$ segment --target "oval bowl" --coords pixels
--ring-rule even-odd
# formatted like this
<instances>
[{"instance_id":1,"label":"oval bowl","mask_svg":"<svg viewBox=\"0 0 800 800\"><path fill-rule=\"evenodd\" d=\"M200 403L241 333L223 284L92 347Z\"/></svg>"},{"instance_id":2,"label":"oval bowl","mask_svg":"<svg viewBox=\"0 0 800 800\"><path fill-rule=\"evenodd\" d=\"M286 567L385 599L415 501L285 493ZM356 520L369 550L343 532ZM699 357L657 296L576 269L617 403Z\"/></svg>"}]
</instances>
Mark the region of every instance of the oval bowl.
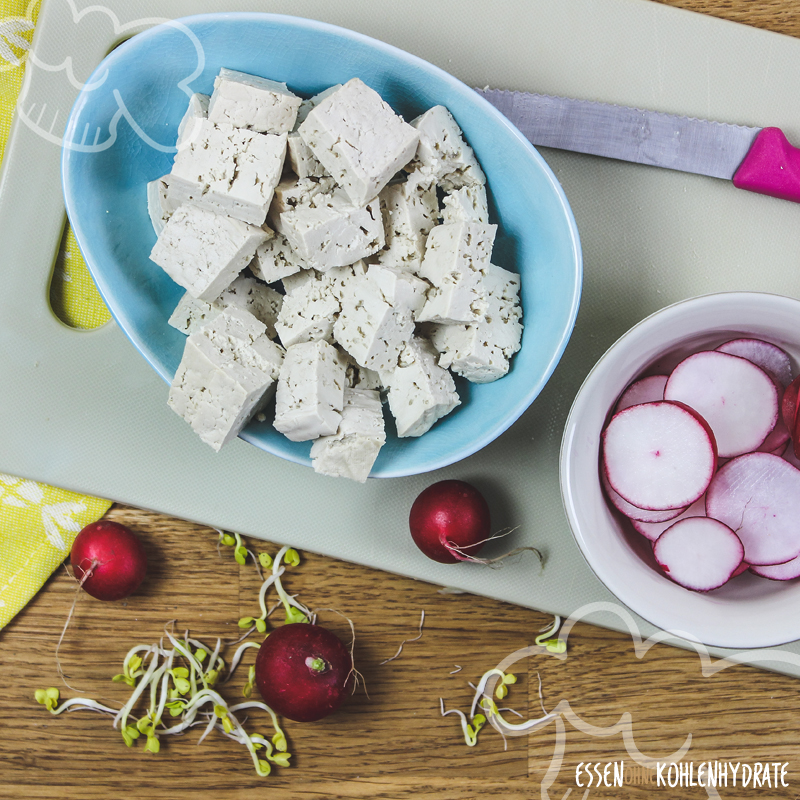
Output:
<instances>
[{"instance_id":1,"label":"oval bowl","mask_svg":"<svg viewBox=\"0 0 800 800\"><path fill-rule=\"evenodd\" d=\"M769 340L785 349L792 359L795 376L800 366L800 300L765 293L731 292L695 297L661 309L629 330L600 359L585 380L574 401L565 427L560 456L560 479L562 496L569 523L581 552L598 578L619 600L649 622L686 639L724 648L768 647L800 639L800 619L795 610L800 600L800 580L780 582L760 578L746 572L707 594L690 591L669 580L655 564L649 542L608 506L599 480L600 434L619 395L635 377L646 370L668 372L683 358L700 349L711 349L740 334Z\"/></svg>"},{"instance_id":2,"label":"oval bowl","mask_svg":"<svg viewBox=\"0 0 800 800\"><path fill-rule=\"evenodd\" d=\"M68 216L95 282L119 326L161 377L170 383L180 361L185 337L166 323L184 291L147 257L156 239L147 212L145 184L171 170L178 125L192 92L211 93L218 69L226 67L285 82L295 92L305 97L357 76L376 90L408 120L434 105L443 104L451 111L476 153L488 178L491 221L499 224L493 261L521 275L525 330L521 351L514 357L510 374L492 384L476 385L457 379L462 405L418 439L397 439L391 420L387 420L387 439L371 475L389 477L421 473L451 464L479 450L507 429L539 394L560 359L572 330L579 305L582 277L581 251L575 221L562 189L544 160L514 126L474 91L444 71L408 53L349 30L306 19L258 13L219 13L189 17L150 29L119 45L98 67L78 97L68 121L62 163L63 188ZM310 443L289 442L267 422L251 422L240 436L270 453L310 466Z\"/></svg>"}]
</instances>

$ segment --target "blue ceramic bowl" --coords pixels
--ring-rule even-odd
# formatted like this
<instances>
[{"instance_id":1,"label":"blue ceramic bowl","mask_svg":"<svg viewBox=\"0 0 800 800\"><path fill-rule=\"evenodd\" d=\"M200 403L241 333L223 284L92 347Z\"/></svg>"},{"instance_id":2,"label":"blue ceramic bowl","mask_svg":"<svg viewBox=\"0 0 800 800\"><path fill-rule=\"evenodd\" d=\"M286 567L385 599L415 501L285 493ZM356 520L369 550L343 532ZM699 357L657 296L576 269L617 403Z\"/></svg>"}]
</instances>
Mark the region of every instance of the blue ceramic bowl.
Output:
<instances>
[{"instance_id":1,"label":"blue ceramic bowl","mask_svg":"<svg viewBox=\"0 0 800 800\"><path fill-rule=\"evenodd\" d=\"M62 168L66 209L81 249L98 288L120 327L163 379L170 383L181 359L185 337L166 323L183 292L148 256L156 238L147 213L146 183L170 171L178 125L192 92L211 93L218 69L226 67L282 81L298 94L308 96L358 75L408 120L441 103L451 111L474 150L488 178L491 221L499 224L493 260L504 268L520 273L525 327L521 351L514 357L509 375L486 386L456 381L463 404L421 438L398 439L387 419L388 439L371 474L385 478L421 473L451 464L481 449L508 428L538 396L563 353L577 316L582 280L582 260L576 224L563 191L546 163L514 126L470 88L438 68L396 48L348 30L305 19L258 13L220 13L190 17L150 29L121 44L100 64L75 103L66 129ZM310 464L310 443L293 443L274 430L269 422L249 424L241 436L256 446L294 462Z\"/></svg>"}]
</instances>

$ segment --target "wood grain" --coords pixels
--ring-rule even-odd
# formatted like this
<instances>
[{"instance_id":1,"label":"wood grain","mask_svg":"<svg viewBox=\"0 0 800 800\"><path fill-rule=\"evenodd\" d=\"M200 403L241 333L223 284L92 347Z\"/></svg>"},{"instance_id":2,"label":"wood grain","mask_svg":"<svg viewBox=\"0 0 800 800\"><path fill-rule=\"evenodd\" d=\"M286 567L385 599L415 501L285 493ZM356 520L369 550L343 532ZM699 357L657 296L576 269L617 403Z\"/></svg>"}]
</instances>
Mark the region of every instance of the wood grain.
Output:
<instances>
[{"instance_id":1,"label":"wood grain","mask_svg":"<svg viewBox=\"0 0 800 800\"><path fill-rule=\"evenodd\" d=\"M433 798L445 800L542 798L558 738L554 724L530 736L502 740L495 730L485 729L476 748L465 747L455 716L440 717L439 697L448 708L467 708L472 692L468 685L506 655L530 644L548 616L476 596L441 594L438 587L310 554L285 579L288 590L313 607L336 608L353 620L356 631L355 656L369 694L359 689L336 716L310 725L286 724L293 766L259 779L242 747L215 734L198 747L196 731L167 742L157 756L126 748L107 718L84 711L53 718L32 699L36 688L56 685L55 648L74 595L74 584L63 569L0 635L0 678L3 718L0 746L0 798L69 798L73 800L108 800L119 797L250 798ZM722 797L796 798L800 792L800 744L796 732L800 701L795 680L736 665L704 678L696 655L660 645L639 660L629 637L580 624L571 632L567 659L541 656L518 662L513 670L519 678L506 701L525 714L539 715L539 676L547 709L566 699L582 724L606 729L628 714L633 741L641 753L658 758L674 753L691 736L688 761L787 762L787 787L721 789ZM114 506L108 516L134 528L144 539L151 566L145 586L125 603L103 604L88 598L80 600L59 655L71 684L87 695L119 703L126 698L125 687L110 682L131 644L156 642L168 620L205 641L238 636L237 619L256 610L259 579L252 565L238 567L229 548L218 552L213 530L129 507ZM668 0L668 4L800 37L800 4L784 0ZM562 768L549 787L550 798L584 796L574 782L579 762L631 761L621 734L596 735L565 726ZM623 789L591 789L592 797L706 798L703 788L677 789L629 782ZM421 610L427 614L421 640L407 644L398 659L382 665L403 640L416 635ZM346 638L348 626L337 614L322 612L320 620ZM231 700L241 691L241 672L224 691ZM265 724L256 713L251 724Z\"/></svg>"}]
</instances>

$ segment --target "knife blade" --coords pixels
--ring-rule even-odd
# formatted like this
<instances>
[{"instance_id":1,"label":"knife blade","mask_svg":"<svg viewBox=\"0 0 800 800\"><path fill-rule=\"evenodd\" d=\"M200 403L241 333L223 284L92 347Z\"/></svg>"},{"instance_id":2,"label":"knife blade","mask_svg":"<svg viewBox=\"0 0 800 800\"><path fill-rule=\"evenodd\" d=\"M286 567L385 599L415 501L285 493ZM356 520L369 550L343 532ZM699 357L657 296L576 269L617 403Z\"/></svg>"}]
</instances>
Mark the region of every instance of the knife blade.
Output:
<instances>
[{"instance_id":1,"label":"knife blade","mask_svg":"<svg viewBox=\"0 0 800 800\"><path fill-rule=\"evenodd\" d=\"M789 143L782 131L775 127L749 127L591 101L538 94L485 88L476 91L509 119L534 145L572 151L730 180L739 188L800 203L800 151Z\"/></svg>"}]
</instances>

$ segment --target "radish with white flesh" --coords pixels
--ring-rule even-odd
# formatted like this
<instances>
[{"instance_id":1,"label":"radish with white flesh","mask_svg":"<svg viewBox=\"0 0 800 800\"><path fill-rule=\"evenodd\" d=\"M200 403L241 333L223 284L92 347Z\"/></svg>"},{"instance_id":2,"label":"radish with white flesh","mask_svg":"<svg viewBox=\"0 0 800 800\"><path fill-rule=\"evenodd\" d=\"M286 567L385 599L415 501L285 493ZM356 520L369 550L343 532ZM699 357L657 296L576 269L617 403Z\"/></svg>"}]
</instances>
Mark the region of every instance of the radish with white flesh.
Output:
<instances>
[{"instance_id":1,"label":"radish with white flesh","mask_svg":"<svg viewBox=\"0 0 800 800\"><path fill-rule=\"evenodd\" d=\"M603 450L603 469L612 488L624 499L636 507L648 510L663 510L687 507L701 497L710 483L716 467L717 449L713 433L704 420L693 410L677 403L663 401L637 405L624 410L614 416L602 434Z\"/></svg>"},{"instance_id":2,"label":"radish with white flesh","mask_svg":"<svg viewBox=\"0 0 800 800\"><path fill-rule=\"evenodd\" d=\"M750 571L754 574L771 580L782 581L792 580L800 577L800 556L782 564L772 565L750 566Z\"/></svg>"},{"instance_id":3,"label":"radish with white flesh","mask_svg":"<svg viewBox=\"0 0 800 800\"><path fill-rule=\"evenodd\" d=\"M645 522L632 519L631 523L635 530L654 543L663 532L677 522L684 519L694 517L705 516L705 494L680 514L667 521L659 522Z\"/></svg>"},{"instance_id":4,"label":"radish with white flesh","mask_svg":"<svg viewBox=\"0 0 800 800\"><path fill-rule=\"evenodd\" d=\"M729 526L708 517L693 517L676 522L660 535L653 548L654 558L673 581L684 587L695 591L704 592L718 588L727 582L740 565L744 556L744 548L739 538Z\"/></svg>"},{"instance_id":5,"label":"radish with white flesh","mask_svg":"<svg viewBox=\"0 0 800 800\"><path fill-rule=\"evenodd\" d=\"M607 497L615 508L622 514L633 522L640 522L655 524L669 522L675 519L687 509L683 508L652 511L638 508L627 502L611 487L604 472L601 472L601 481Z\"/></svg>"},{"instance_id":6,"label":"radish with white flesh","mask_svg":"<svg viewBox=\"0 0 800 800\"><path fill-rule=\"evenodd\" d=\"M726 342L715 349L720 352L743 358L760 367L783 387L789 384L792 379L792 372L790 359L787 353L776 345L759 339L747 338L740 338Z\"/></svg>"},{"instance_id":7,"label":"radish with white flesh","mask_svg":"<svg viewBox=\"0 0 800 800\"><path fill-rule=\"evenodd\" d=\"M664 399L687 404L707 421L714 433L720 457L732 457L751 452L760 447L777 423L779 399L775 383L765 371L746 359L716 351L704 351L685 358L672 372L665 388Z\"/></svg>"},{"instance_id":8,"label":"radish with white flesh","mask_svg":"<svg viewBox=\"0 0 800 800\"><path fill-rule=\"evenodd\" d=\"M752 565L773 565L783 563L800 556L800 471L778 456L766 453L750 453L734 459L719 470L709 486L706 499L707 514L734 529L745 546L745 560Z\"/></svg>"},{"instance_id":9,"label":"radish with white flesh","mask_svg":"<svg viewBox=\"0 0 800 800\"><path fill-rule=\"evenodd\" d=\"M668 379L668 375L654 375L640 379L629 385L620 397L615 408L615 413L635 405L664 400L664 388Z\"/></svg>"}]
</instances>

